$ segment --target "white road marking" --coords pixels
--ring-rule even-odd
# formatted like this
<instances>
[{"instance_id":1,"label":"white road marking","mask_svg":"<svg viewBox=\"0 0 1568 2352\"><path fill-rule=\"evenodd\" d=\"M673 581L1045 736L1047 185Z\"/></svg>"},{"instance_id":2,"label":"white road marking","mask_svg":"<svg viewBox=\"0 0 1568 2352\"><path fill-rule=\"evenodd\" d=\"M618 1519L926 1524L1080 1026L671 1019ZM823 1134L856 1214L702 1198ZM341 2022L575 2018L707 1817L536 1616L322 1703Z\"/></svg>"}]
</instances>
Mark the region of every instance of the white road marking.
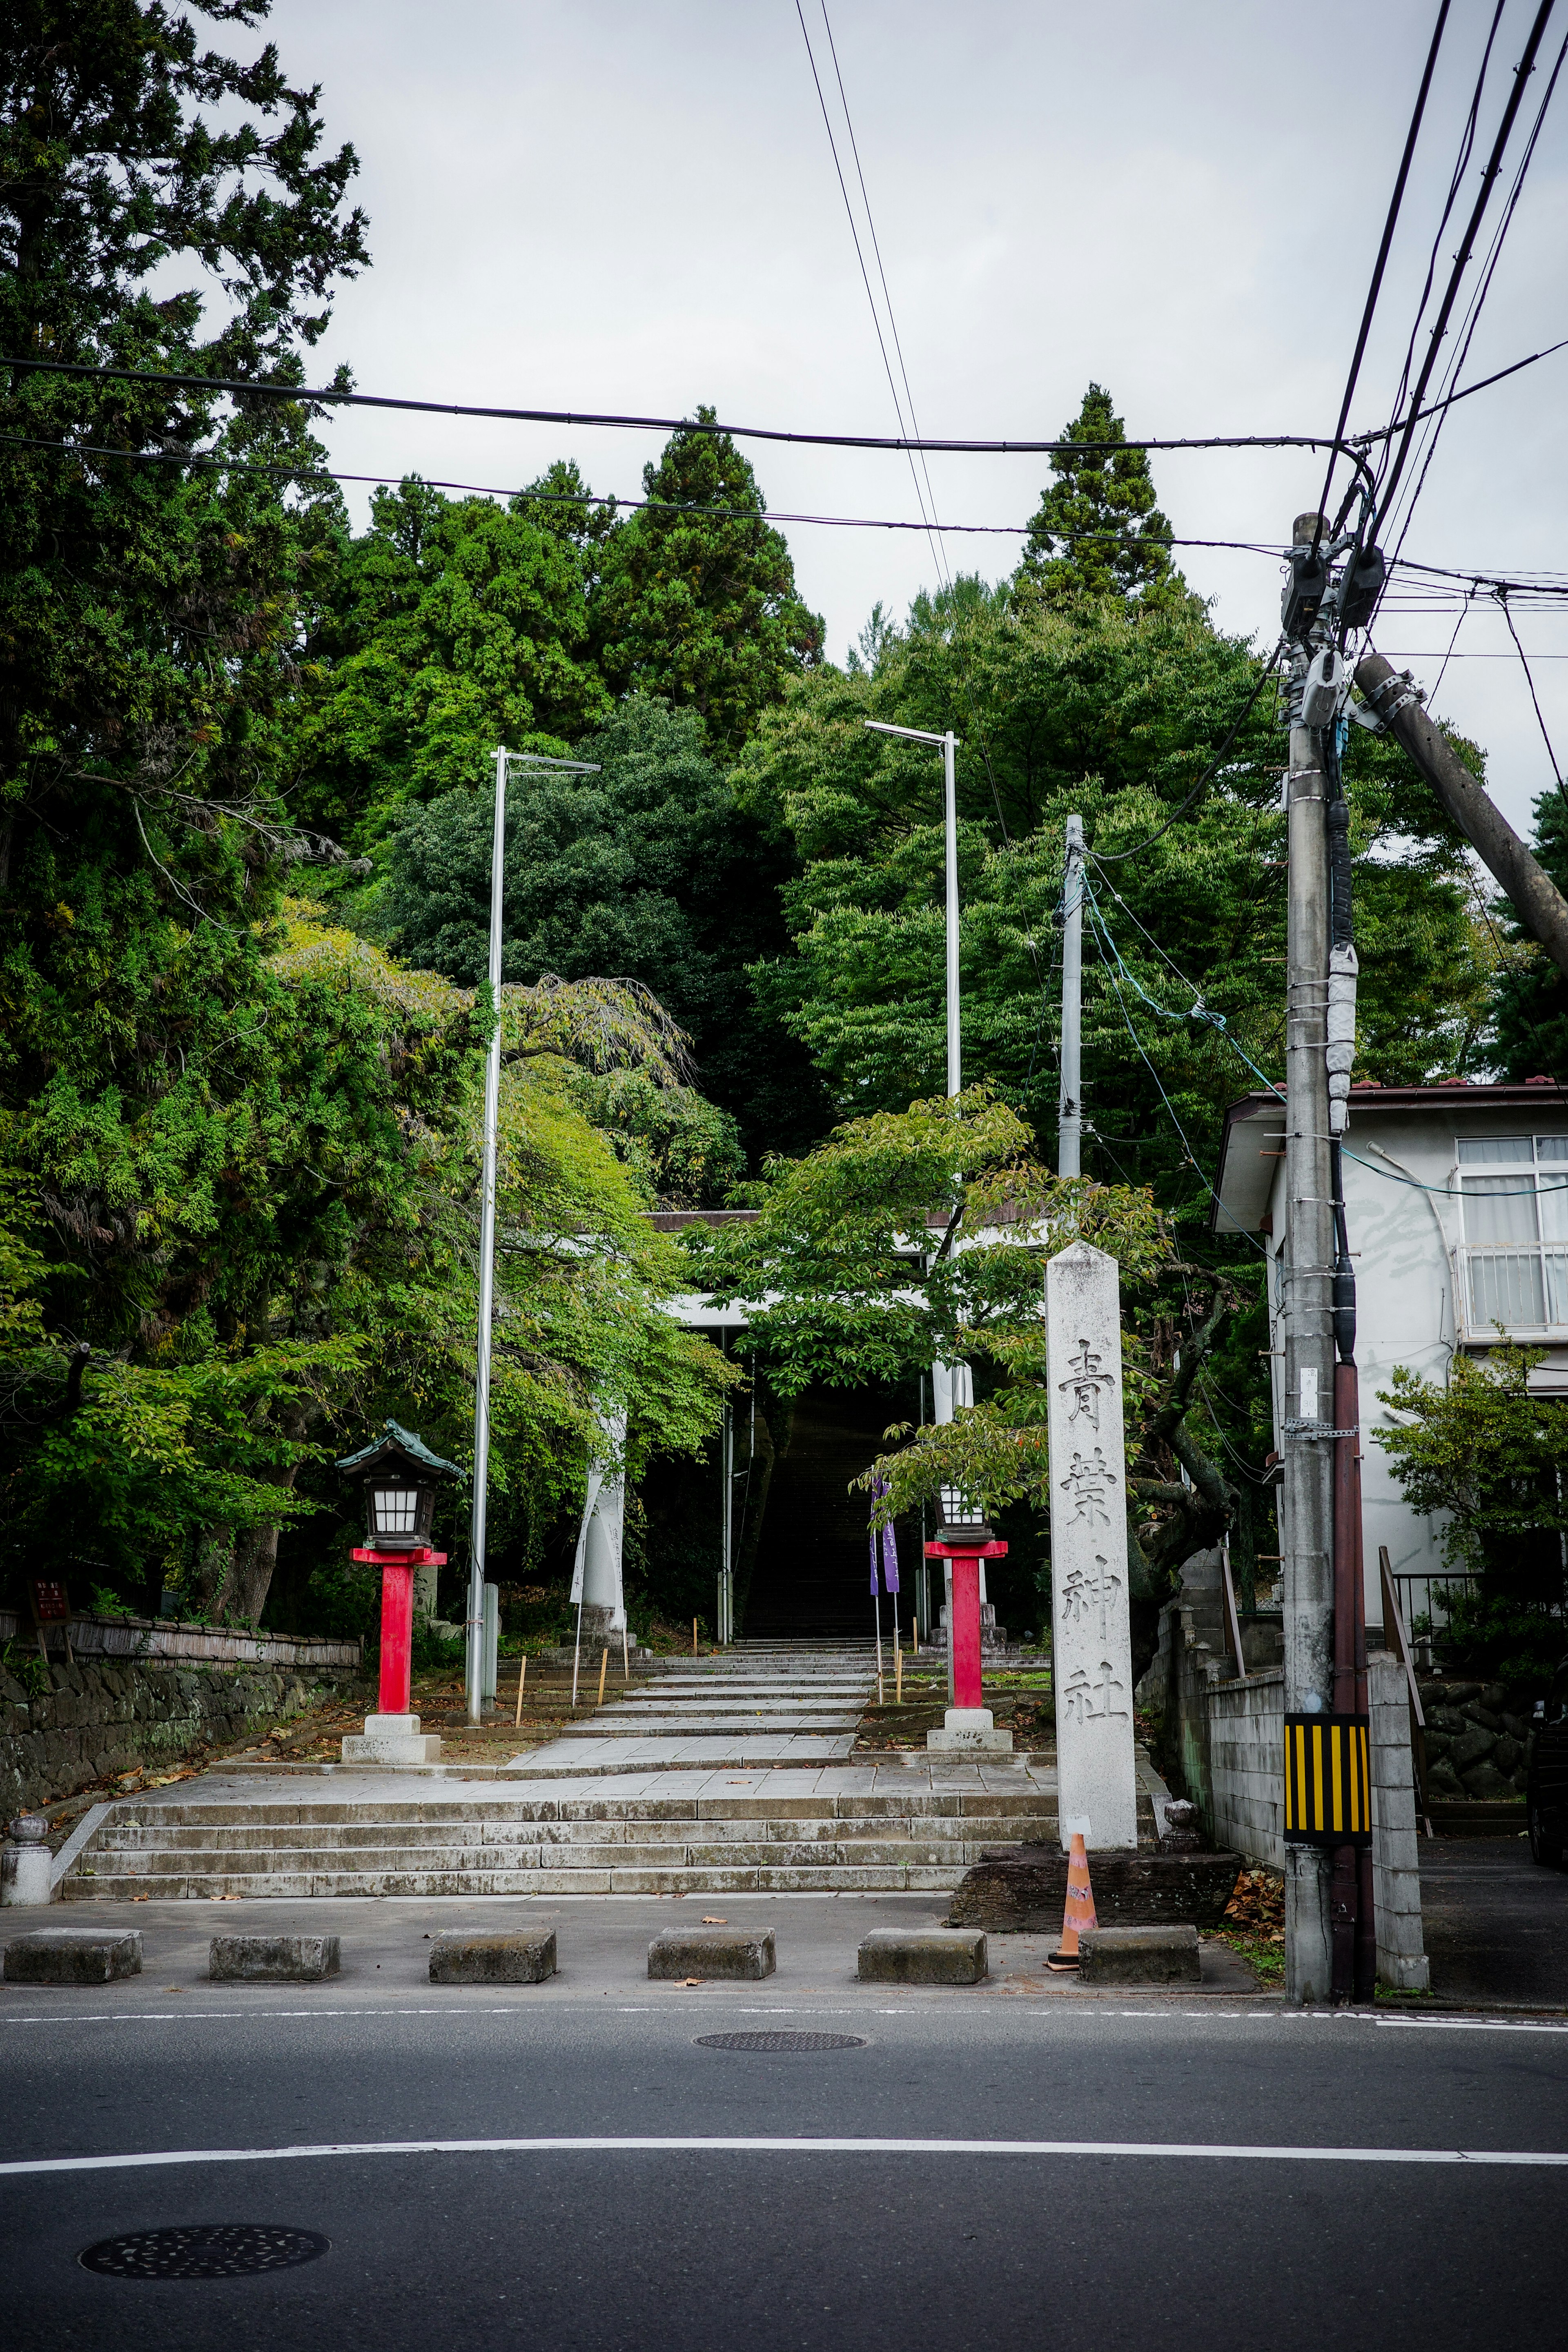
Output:
<instances>
[{"instance_id":1,"label":"white road marking","mask_svg":"<svg viewBox=\"0 0 1568 2352\"><path fill-rule=\"evenodd\" d=\"M708 2153L901 2156L1123 2158L1528 2168L1568 2168L1568 2152L1479 2149L1309 2147L1233 2144L843 2137L653 2137L597 2136L503 2138L434 2139L370 2143L330 2143L268 2147L167 2150L0 2162L0 2178L293 2160L433 2155Z\"/></svg>"}]
</instances>

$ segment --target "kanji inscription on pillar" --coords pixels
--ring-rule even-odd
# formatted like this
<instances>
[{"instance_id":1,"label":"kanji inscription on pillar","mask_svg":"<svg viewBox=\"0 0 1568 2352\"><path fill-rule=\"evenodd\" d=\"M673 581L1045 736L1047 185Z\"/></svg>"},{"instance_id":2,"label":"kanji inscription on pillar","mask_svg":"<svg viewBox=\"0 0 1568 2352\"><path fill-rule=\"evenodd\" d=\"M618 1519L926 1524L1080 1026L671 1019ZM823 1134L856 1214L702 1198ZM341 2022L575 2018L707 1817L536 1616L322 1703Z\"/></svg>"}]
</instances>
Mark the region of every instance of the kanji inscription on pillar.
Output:
<instances>
[{"instance_id":1,"label":"kanji inscription on pillar","mask_svg":"<svg viewBox=\"0 0 1568 2352\"><path fill-rule=\"evenodd\" d=\"M1048 1361L1054 1684L1057 1722L1059 1817L1063 1846L1069 1843L1069 1825L1089 1821L1088 1844L1095 1849L1135 1847L1137 1828L1128 1571L1119 1270L1114 1259L1080 1240L1047 1262L1046 1286Z\"/></svg>"}]
</instances>

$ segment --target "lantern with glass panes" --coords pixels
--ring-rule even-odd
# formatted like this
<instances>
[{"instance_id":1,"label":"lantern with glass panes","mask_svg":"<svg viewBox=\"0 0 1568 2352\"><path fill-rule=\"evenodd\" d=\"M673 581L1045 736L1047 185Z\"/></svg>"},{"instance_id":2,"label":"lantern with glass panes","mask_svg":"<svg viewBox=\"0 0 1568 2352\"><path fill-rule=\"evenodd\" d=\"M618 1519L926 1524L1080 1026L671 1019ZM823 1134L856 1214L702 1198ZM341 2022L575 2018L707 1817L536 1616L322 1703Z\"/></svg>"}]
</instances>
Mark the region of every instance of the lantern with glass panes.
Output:
<instances>
[{"instance_id":1,"label":"lantern with glass panes","mask_svg":"<svg viewBox=\"0 0 1568 2352\"><path fill-rule=\"evenodd\" d=\"M384 1434L336 1465L341 1472L363 1485L367 1511L366 1550L375 1555L427 1551L431 1542L437 1486L444 1480L461 1475L457 1465L434 1454L417 1435L390 1419L384 1423Z\"/></svg>"}]
</instances>

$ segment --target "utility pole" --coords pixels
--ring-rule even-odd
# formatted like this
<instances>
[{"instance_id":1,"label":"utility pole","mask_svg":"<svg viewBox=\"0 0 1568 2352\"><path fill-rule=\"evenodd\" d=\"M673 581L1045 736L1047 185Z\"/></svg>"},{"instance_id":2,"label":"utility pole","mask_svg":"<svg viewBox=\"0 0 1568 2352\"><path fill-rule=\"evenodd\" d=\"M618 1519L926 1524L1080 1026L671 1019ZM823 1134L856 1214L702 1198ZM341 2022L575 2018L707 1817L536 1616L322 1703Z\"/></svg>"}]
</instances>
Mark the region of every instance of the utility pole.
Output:
<instances>
[{"instance_id":1,"label":"utility pole","mask_svg":"<svg viewBox=\"0 0 1568 2352\"><path fill-rule=\"evenodd\" d=\"M1291 719L1286 793L1289 868L1284 1285L1285 1404L1281 1433L1280 1547L1282 1555L1285 1713L1321 1715L1331 1706L1333 1659L1333 1446L1324 1440L1333 1411L1332 1281L1335 1261L1325 1047L1330 937L1325 803L1327 781L1320 729L1300 723L1309 650L1304 628L1297 637L1290 680ZM1327 2001L1331 1989L1331 1854L1321 1847L1286 1845L1286 1996L1294 2002ZM1328 537L1328 525L1313 513L1294 520L1292 548L1311 549Z\"/></svg>"},{"instance_id":2,"label":"utility pole","mask_svg":"<svg viewBox=\"0 0 1568 2352\"><path fill-rule=\"evenodd\" d=\"M1058 1167L1059 1177L1078 1177L1081 1172L1081 947L1084 837L1081 815L1074 814L1066 818L1063 915L1063 946Z\"/></svg>"},{"instance_id":3,"label":"utility pole","mask_svg":"<svg viewBox=\"0 0 1568 2352\"><path fill-rule=\"evenodd\" d=\"M484 1107L473 1472L470 1532L470 1577L466 1631L466 1688L468 1722L477 1725L483 1721L484 1610L499 1138L499 1108L501 1058L500 996L502 955L503 875L506 793L509 766L597 773L596 764L512 753L499 746L494 754L495 768L488 976L495 1023L487 1057Z\"/></svg>"}]
</instances>

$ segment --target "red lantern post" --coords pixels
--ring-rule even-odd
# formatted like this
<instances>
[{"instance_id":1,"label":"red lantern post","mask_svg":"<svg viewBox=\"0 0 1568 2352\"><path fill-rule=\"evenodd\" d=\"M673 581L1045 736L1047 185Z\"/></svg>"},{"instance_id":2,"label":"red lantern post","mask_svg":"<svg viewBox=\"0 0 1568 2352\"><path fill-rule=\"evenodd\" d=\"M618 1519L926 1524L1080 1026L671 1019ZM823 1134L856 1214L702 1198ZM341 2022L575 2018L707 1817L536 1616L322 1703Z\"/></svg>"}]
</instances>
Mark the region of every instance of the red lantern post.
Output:
<instances>
[{"instance_id":1,"label":"red lantern post","mask_svg":"<svg viewBox=\"0 0 1568 2352\"><path fill-rule=\"evenodd\" d=\"M948 1708L943 1727L927 1732L929 1749L1010 1753L1012 1734L996 1730L992 1715L983 1705L980 1580L982 1559L1005 1558L1008 1545L995 1538L978 1510L955 1490L942 1489L943 1522L936 1540L925 1544L926 1557L951 1561L952 1580L949 1619L952 1669L952 1705Z\"/></svg>"},{"instance_id":2,"label":"red lantern post","mask_svg":"<svg viewBox=\"0 0 1568 2352\"><path fill-rule=\"evenodd\" d=\"M382 1570L382 1612L378 1713L366 1718L363 1735L348 1735L342 1745L345 1762L413 1764L434 1762L442 1746L437 1735L422 1735L419 1718L410 1712L414 1570L445 1564L446 1556L430 1548L437 1484L460 1475L457 1466L434 1454L416 1434L388 1420L384 1435L337 1465L365 1488L368 1541L352 1551L353 1561Z\"/></svg>"}]
</instances>

